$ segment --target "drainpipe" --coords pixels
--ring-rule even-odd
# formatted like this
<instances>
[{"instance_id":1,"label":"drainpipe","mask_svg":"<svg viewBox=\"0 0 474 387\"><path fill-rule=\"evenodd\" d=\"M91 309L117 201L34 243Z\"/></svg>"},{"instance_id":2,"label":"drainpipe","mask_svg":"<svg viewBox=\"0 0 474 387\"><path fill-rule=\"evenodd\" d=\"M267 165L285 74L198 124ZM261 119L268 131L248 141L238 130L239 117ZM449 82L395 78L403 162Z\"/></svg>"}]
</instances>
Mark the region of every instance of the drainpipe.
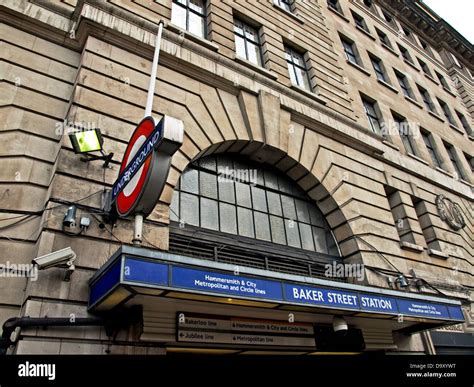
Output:
<instances>
[{"instance_id":1,"label":"drainpipe","mask_svg":"<svg viewBox=\"0 0 474 387\"><path fill-rule=\"evenodd\" d=\"M86 326L104 326L107 336L111 338L118 329L122 329L141 321L142 315L142 311L141 306L133 306L126 310L110 312L102 317L76 317L74 320L69 317L17 317L11 318L5 321L2 327L3 332L0 341L0 355L5 355L9 347L15 343L10 338L16 328L43 327L55 327L59 326L63 327Z\"/></svg>"}]
</instances>

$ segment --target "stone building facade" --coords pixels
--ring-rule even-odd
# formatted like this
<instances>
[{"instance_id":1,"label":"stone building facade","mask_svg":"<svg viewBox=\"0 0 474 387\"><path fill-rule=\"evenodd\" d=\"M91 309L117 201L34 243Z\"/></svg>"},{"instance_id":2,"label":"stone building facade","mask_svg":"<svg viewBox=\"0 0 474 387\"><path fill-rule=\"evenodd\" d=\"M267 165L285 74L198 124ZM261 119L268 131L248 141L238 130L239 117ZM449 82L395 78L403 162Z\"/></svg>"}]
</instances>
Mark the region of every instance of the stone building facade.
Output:
<instances>
[{"instance_id":1,"label":"stone building facade","mask_svg":"<svg viewBox=\"0 0 474 387\"><path fill-rule=\"evenodd\" d=\"M460 302L464 314L457 334L471 336L474 330L473 141L473 45L419 1L280 1L71 0L0 0L2 69L1 73L0 264L29 264L33 258L70 246L78 254L70 281L64 281L64 268L40 270L36 279L4 274L0 282L0 322L13 317L83 317L97 313L89 308L90 280L120 247L132 244L133 220L120 218L113 225L104 221L104 194L117 178L122 157L133 130L143 116L158 22L165 21L153 106L154 117L169 115L184 121L184 143L174 156L166 185L152 214L145 220L142 249L149 252L165 251L199 261L199 248L215 250L215 261L206 259L206 268L226 271L237 265L243 274L272 278L285 275L288 281L337 281L323 277L323 263L334 262L364 266L364 279L344 278L343 284L362 286L377 293L392 290L394 297L405 294L427 300ZM265 350L259 346L183 343L176 339L176 312L226 316L272 321L288 321L289 313L297 323L330 326L335 313L297 306L277 307L269 303L176 292L167 297L141 291L121 306L141 305L141 322L117 329L111 337L103 327L31 327L16 331L8 351L12 353L91 353L131 354L200 351L229 353ZM218 162L231 155L265 174L271 172L299 188L293 195L317 207L337 247L324 249L315 237L308 249L301 225L297 244L286 227L286 243L275 243L273 222L267 237L236 231L234 236L218 227L208 236L202 218L193 225L188 211L181 210L184 171L205 171L204 160ZM349 324L362 332L365 350L432 353L443 351L429 331L454 322L403 316L376 317L362 313L343 314ZM81 162L63 129L74 125L100 127L106 151L115 153L109 169L97 161ZM77 218L89 217L90 227L64 232L63 215L71 204L77 205ZM218 255L235 244L241 249L234 260ZM308 266L307 273L285 262L283 255ZM280 346L275 351L313 352L317 349ZM259 250L259 242L274 255L268 257ZM252 227L260 228L255 206ZM448 207L448 219L442 220L440 209ZM271 269L267 264L274 258L278 265ZM409 284L401 287L400 273ZM298 220L284 215L282 222Z\"/></svg>"}]
</instances>

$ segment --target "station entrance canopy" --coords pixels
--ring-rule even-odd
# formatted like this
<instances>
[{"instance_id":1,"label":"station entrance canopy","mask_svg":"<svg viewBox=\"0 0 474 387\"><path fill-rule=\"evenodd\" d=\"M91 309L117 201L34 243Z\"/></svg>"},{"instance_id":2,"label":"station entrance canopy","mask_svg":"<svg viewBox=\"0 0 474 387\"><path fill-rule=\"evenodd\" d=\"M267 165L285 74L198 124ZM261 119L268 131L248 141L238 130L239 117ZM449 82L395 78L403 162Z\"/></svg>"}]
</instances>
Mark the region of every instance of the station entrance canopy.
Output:
<instances>
[{"instance_id":1,"label":"station entrance canopy","mask_svg":"<svg viewBox=\"0 0 474 387\"><path fill-rule=\"evenodd\" d=\"M338 282L268 271L245 267L239 267L237 273L235 266L137 247L122 246L90 280L89 311L94 312L107 311L127 302L137 296L165 296L179 293L180 298L200 299L221 302L231 298L236 304L258 306L270 308L300 307L307 311L341 314L357 317L368 317L409 321L411 326L403 328L409 333L464 321L460 302L452 299Z\"/></svg>"}]
</instances>

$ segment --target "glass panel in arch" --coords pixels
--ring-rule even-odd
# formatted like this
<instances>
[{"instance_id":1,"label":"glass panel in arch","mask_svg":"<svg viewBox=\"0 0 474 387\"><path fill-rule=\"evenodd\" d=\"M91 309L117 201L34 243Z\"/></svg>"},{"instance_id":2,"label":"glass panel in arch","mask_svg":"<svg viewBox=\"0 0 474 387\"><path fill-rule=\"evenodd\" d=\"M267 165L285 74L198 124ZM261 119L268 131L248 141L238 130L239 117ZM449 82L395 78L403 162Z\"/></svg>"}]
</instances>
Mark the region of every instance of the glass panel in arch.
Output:
<instances>
[{"instance_id":1,"label":"glass panel in arch","mask_svg":"<svg viewBox=\"0 0 474 387\"><path fill-rule=\"evenodd\" d=\"M201 171L199 172L200 176L200 194L203 196L209 197L215 199L217 199L217 176L207 172Z\"/></svg>"},{"instance_id":2,"label":"glass panel in arch","mask_svg":"<svg viewBox=\"0 0 474 387\"><path fill-rule=\"evenodd\" d=\"M205 169L216 172L216 160L214 156L207 156L209 157L205 157L199 160L199 166L204 169Z\"/></svg>"},{"instance_id":3,"label":"glass panel in arch","mask_svg":"<svg viewBox=\"0 0 474 387\"><path fill-rule=\"evenodd\" d=\"M219 200L231 203L235 203L235 201L234 182L228 179L226 179L222 176L219 176L218 178Z\"/></svg>"},{"instance_id":4,"label":"glass panel in arch","mask_svg":"<svg viewBox=\"0 0 474 387\"><path fill-rule=\"evenodd\" d=\"M286 195L281 195L282 204L283 210L283 214L285 218L296 220L296 212L294 199L292 197L284 196Z\"/></svg>"},{"instance_id":5,"label":"glass panel in arch","mask_svg":"<svg viewBox=\"0 0 474 387\"><path fill-rule=\"evenodd\" d=\"M287 235L288 245L294 247L301 248L301 244L299 232L298 224L295 220L286 219L284 220L286 232Z\"/></svg>"},{"instance_id":6,"label":"glass panel in arch","mask_svg":"<svg viewBox=\"0 0 474 387\"><path fill-rule=\"evenodd\" d=\"M169 213L171 222L172 221L179 221L179 210L180 192L176 190L173 194L172 201L170 205L170 211Z\"/></svg>"},{"instance_id":7,"label":"glass panel in arch","mask_svg":"<svg viewBox=\"0 0 474 387\"><path fill-rule=\"evenodd\" d=\"M201 197L201 226L208 229L217 230L219 229L218 214L218 206L217 201L208 199Z\"/></svg>"},{"instance_id":8,"label":"glass panel in arch","mask_svg":"<svg viewBox=\"0 0 474 387\"><path fill-rule=\"evenodd\" d=\"M278 181L277 177L273 172L266 170L264 172L265 186L273 189L278 190Z\"/></svg>"},{"instance_id":9,"label":"glass panel in arch","mask_svg":"<svg viewBox=\"0 0 474 387\"><path fill-rule=\"evenodd\" d=\"M238 223L239 235L245 236L249 237L254 238L254 229L252 211L241 207L237 207L238 219Z\"/></svg>"},{"instance_id":10,"label":"glass panel in arch","mask_svg":"<svg viewBox=\"0 0 474 387\"><path fill-rule=\"evenodd\" d=\"M328 254L336 256L338 256L340 255L334 236L331 230L326 230L326 238L328 249Z\"/></svg>"},{"instance_id":11,"label":"glass panel in arch","mask_svg":"<svg viewBox=\"0 0 474 387\"><path fill-rule=\"evenodd\" d=\"M224 155L219 155L217 158L217 170L218 174L230 174L232 169L234 168L233 163L231 158Z\"/></svg>"},{"instance_id":12,"label":"glass panel in arch","mask_svg":"<svg viewBox=\"0 0 474 387\"><path fill-rule=\"evenodd\" d=\"M272 239L273 243L286 244L286 239L284 227L283 220L282 218L270 215L270 223L271 229Z\"/></svg>"},{"instance_id":13,"label":"glass panel in arch","mask_svg":"<svg viewBox=\"0 0 474 387\"><path fill-rule=\"evenodd\" d=\"M269 213L276 215L282 216L282 208L281 203L280 194L269 191L266 192L268 200Z\"/></svg>"},{"instance_id":14,"label":"glass panel in arch","mask_svg":"<svg viewBox=\"0 0 474 387\"><path fill-rule=\"evenodd\" d=\"M318 252L319 252L327 254L328 252L326 237L326 230L318 227L312 227L316 250Z\"/></svg>"},{"instance_id":15,"label":"glass panel in arch","mask_svg":"<svg viewBox=\"0 0 474 387\"><path fill-rule=\"evenodd\" d=\"M295 199L296 209L298 220L298 221L308 223L310 223L310 216L307 204L305 201L299 199Z\"/></svg>"},{"instance_id":16,"label":"glass panel in arch","mask_svg":"<svg viewBox=\"0 0 474 387\"><path fill-rule=\"evenodd\" d=\"M244 183L239 182L235 182L236 194L237 200L237 204L246 207L251 207L250 186Z\"/></svg>"},{"instance_id":17,"label":"glass panel in arch","mask_svg":"<svg viewBox=\"0 0 474 387\"><path fill-rule=\"evenodd\" d=\"M271 241L271 238L269 222L269 218L267 214L255 211L254 210L255 226L256 238L259 239L264 240Z\"/></svg>"},{"instance_id":18,"label":"glass panel in arch","mask_svg":"<svg viewBox=\"0 0 474 387\"><path fill-rule=\"evenodd\" d=\"M185 223L196 226L199 226L199 203L198 196L193 195L185 193L181 193L181 199L180 203L181 213L181 218Z\"/></svg>"},{"instance_id":19,"label":"glass panel in arch","mask_svg":"<svg viewBox=\"0 0 474 387\"><path fill-rule=\"evenodd\" d=\"M188 169L182 174L181 179L181 190L183 191L192 193L197 194L199 193L198 176L198 171L195 169L189 168L191 169Z\"/></svg>"},{"instance_id":20,"label":"glass panel in arch","mask_svg":"<svg viewBox=\"0 0 474 387\"><path fill-rule=\"evenodd\" d=\"M312 225L316 225L320 227L326 227L326 223L323 215L320 210L315 206L317 205L311 205L313 206L309 206L309 211L311 222Z\"/></svg>"},{"instance_id":21,"label":"glass panel in arch","mask_svg":"<svg viewBox=\"0 0 474 387\"><path fill-rule=\"evenodd\" d=\"M259 211L266 212L268 211L267 207L267 203L266 199L265 192L262 188L252 187L251 190L252 191L253 207L254 209Z\"/></svg>"},{"instance_id":22,"label":"glass panel in arch","mask_svg":"<svg viewBox=\"0 0 474 387\"><path fill-rule=\"evenodd\" d=\"M229 204L223 203L219 203L220 221L220 231L230 233L237 234L236 208L235 206Z\"/></svg>"},{"instance_id":23,"label":"glass panel in arch","mask_svg":"<svg viewBox=\"0 0 474 387\"><path fill-rule=\"evenodd\" d=\"M299 223L299 227L300 231L302 246L303 249L314 251L315 250L311 226L308 225L303 223Z\"/></svg>"}]
</instances>

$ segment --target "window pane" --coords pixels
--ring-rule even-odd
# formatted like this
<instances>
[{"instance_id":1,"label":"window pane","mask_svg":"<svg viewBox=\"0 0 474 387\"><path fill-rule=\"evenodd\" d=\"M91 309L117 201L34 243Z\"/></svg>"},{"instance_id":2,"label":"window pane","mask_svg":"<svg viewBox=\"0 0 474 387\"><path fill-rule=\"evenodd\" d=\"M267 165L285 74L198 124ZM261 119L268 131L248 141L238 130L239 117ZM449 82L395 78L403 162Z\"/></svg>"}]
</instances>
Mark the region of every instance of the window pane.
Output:
<instances>
[{"instance_id":1,"label":"window pane","mask_svg":"<svg viewBox=\"0 0 474 387\"><path fill-rule=\"evenodd\" d=\"M314 245L313 238L311 230L311 226L301 223L299 223L299 227L301 235L302 247L303 248L307 250L311 250L314 251Z\"/></svg>"},{"instance_id":2,"label":"window pane","mask_svg":"<svg viewBox=\"0 0 474 387\"><path fill-rule=\"evenodd\" d=\"M239 34L243 35L243 23L238 20L235 20L234 23L234 31Z\"/></svg>"},{"instance_id":3,"label":"window pane","mask_svg":"<svg viewBox=\"0 0 474 387\"><path fill-rule=\"evenodd\" d=\"M230 170L233 169L233 163L231 158L223 156L219 156L217 159L217 167L218 173L226 173L226 174L230 173Z\"/></svg>"},{"instance_id":4,"label":"window pane","mask_svg":"<svg viewBox=\"0 0 474 387\"><path fill-rule=\"evenodd\" d=\"M250 189L249 185L243 183L237 182L235 182L236 193L237 199L237 204L247 207L251 207Z\"/></svg>"},{"instance_id":5,"label":"window pane","mask_svg":"<svg viewBox=\"0 0 474 387\"><path fill-rule=\"evenodd\" d=\"M292 51L293 63L301 67L304 67L305 65L304 59L302 55L294 51Z\"/></svg>"},{"instance_id":6,"label":"window pane","mask_svg":"<svg viewBox=\"0 0 474 387\"><path fill-rule=\"evenodd\" d=\"M267 206L265 192L263 189L255 187L251 187L253 203L253 208L259 211L267 212Z\"/></svg>"},{"instance_id":7,"label":"window pane","mask_svg":"<svg viewBox=\"0 0 474 387\"><path fill-rule=\"evenodd\" d=\"M251 62L258 65L261 65L261 61L260 52L259 46L249 42L247 42L248 57L247 59Z\"/></svg>"},{"instance_id":8,"label":"window pane","mask_svg":"<svg viewBox=\"0 0 474 387\"><path fill-rule=\"evenodd\" d=\"M290 246L294 247L301 248L301 245L299 233L298 224L295 220L285 219L285 226L287 237L289 247Z\"/></svg>"},{"instance_id":9,"label":"window pane","mask_svg":"<svg viewBox=\"0 0 474 387\"><path fill-rule=\"evenodd\" d=\"M298 85L296 76L295 75L294 65L290 64L292 63L287 62L289 75L291 81L293 85Z\"/></svg>"},{"instance_id":10,"label":"window pane","mask_svg":"<svg viewBox=\"0 0 474 387\"><path fill-rule=\"evenodd\" d=\"M245 41L239 36L235 36L236 51L236 55L243 58L248 59L246 58L245 45Z\"/></svg>"},{"instance_id":11,"label":"window pane","mask_svg":"<svg viewBox=\"0 0 474 387\"><path fill-rule=\"evenodd\" d=\"M258 212L254 212L256 233L256 238L264 240L271 241L270 229L269 222L269 218L267 214L262 213Z\"/></svg>"},{"instance_id":12,"label":"window pane","mask_svg":"<svg viewBox=\"0 0 474 387\"><path fill-rule=\"evenodd\" d=\"M313 232L314 242L315 240L316 251L324 253L328 253L326 238L326 233L324 229L317 227L313 227Z\"/></svg>"},{"instance_id":13,"label":"window pane","mask_svg":"<svg viewBox=\"0 0 474 387\"><path fill-rule=\"evenodd\" d=\"M310 89L307 74L306 70L297 67L295 68L297 80L297 85L309 91Z\"/></svg>"},{"instance_id":14,"label":"window pane","mask_svg":"<svg viewBox=\"0 0 474 387\"><path fill-rule=\"evenodd\" d=\"M189 16L189 32L190 32L200 37L204 38L204 18L190 11Z\"/></svg>"},{"instance_id":15,"label":"window pane","mask_svg":"<svg viewBox=\"0 0 474 387\"><path fill-rule=\"evenodd\" d=\"M293 188L295 183L287 178L280 176L278 179L278 188L281 192L286 193L291 195L294 194L294 190Z\"/></svg>"},{"instance_id":16,"label":"window pane","mask_svg":"<svg viewBox=\"0 0 474 387\"><path fill-rule=\"evenodd\" d=\"M202 0L189 0L189 8L193 10L202 14L204 13L204 1Z\"/></svg>"},{"instance_id":17,"label":"window pane","mask_svg":"<svg viewBox=\"0 0 474 387\"><path fill-rule=\"evenodd\" d=\"M186 29L186 9L183 7L176 4L177 3L172 3L172 9L171 22L177 26L183 29Z\"/></svg>"},{"instance_id":18,"label":"window pane","mask_svg":"<svg viewBox=\"0 0 474 387\"><path fill-rule=\"evenodd\" d=\"M269 212L272 214L282 216L282 209L281 205L280 196L278 193L270 192L272 191L267 191L268 204L269 208Z\"/></svg>"},{"instance_id":19,"label":"window pane","mask_svg":"<svg viewBox=\"0 0 474 387\"><path fill-rule=\"evenodd\" d=\"M298 220L299 221L303 222L310 223L310 217L306 202L303 201L298 199L295 199L296 209Z\"/></svg>"},{"instance_id":20,"label":"window pane","mask_svg":"<svg viewBox=\"0 0 474 387\"><path fill-rule=\"evenodd\" d=\"M281 218L270 215L270 221L271 229L272 239L273 243L286 244L286 240L283 222L283 219Z\"/></svg>"},{"instance_id":21,"label":"window pane","mask_svg":"<svg viewBox=\"0 0 474 387\"><path fill-rule=\"evenodd\" d=\"M206 172L201 171L200 174L200 194L204 196L212 198L217 199L217 176Z\"/></svg>"},{"instance_id":22,"label":"window pane","mask_svg":"<svg viewBox=\"0 0 474 387\"><path fill-rule=\"evenodd\" d=\"M218 184L219 190L219 200L222 201L233 203L235 203L235 198L234 185L233 181L223 178L224 177L220 175Z\"/></svg>"},{"instance_id":23,"label":"window pane","mask_svg":"<svg viewBox=\"0 0 474 387\"><path fill-rule=\"evenodd\" d=\"M337 247L336 242L332 233L330 230L326 230L326 240L328 248L328 254L334 255L337 256L339 255L339 252Z\"/></svg>"},{"instance_id":24,"label":"window pane","mask_svg":"<svg viewBox=\"0 0 474 387\"><path fill-rule=\"evenodd\" d=\"M258 38L257 31L251 27L246 25L244 26L245 36L245 37L251 41L256 42L258 42Z\"/></svg>"},{"instance_id":25,"label":"window pane","mask_svg":"<svg viewBox=\"0 0 474 387\"><path fill-rule=\"evenodd\" d=\"M264 172L265 186L273 189L277 190L279 189L278 185L278 181L277 176L272 172L267 170L265 171Z\"/></svg>"},{"instance_id":26,"label":"window pane","mask_svg":"<svg viewBox=\"0 0 474 387\"><path fill-rule=\"evenodd\" d=\"M309 206L309 210L311 222L312 225L316 225L321 227L325 227L325 221L323 215L320 210L316 206L312 205L313 206Z\"/></svg>"},{"instance_id":27,"label":"window pane","mask_svg":"<svg viewBox=\"0 0 474 387\"><path fill-rule=\"evenodd\" d=\"M201 227L207 228L209 229L218 230L219 228L218 218L217 201L204 198L201 198Z\"/></svg>"},{"instance_id":28,"label":"window pane","mask_svg":"<svg viewBox=\"0 0 474 387\"><path fill-rule=\"evenodd\" d=\"M296 211L295 206L294 199L290 197L282 195L281 197L284 217L287 218L296 220Z\"/></svg>"},{"instance_id":29,"label":"window pane","mask_svg":"<svg viewBox=\"0 0 474 387\"><path fill-rule=\"evenodd\" d=\"M244 208L239 207L237 208L238 216L238 225L239 235L241 235L253 238L254 236L254 231L253 222L252 211Z\"/></svg>"},{"instance_id":30,"label":"window pane","mask_svg":"<svg viewBox=\"0 0 474 387\"><path fill-rule=\"evenodd\" d=\"M180 202L181 206L181 219L186 223L192 225L199 226L199 211L198 196L192 195L186 193L182 193Z\"/></svg>"},{"instance_id":31,"label":"window pane","mask_svg":"<svg viewBox=\"0 0 474 387\"><path fill-rule=\"evenodd\" d=\"M179 221L179 198L180 194L179 191L175 191L173 194L172 201L170 205L170 213L169 213L171 222L172 221Z\"/></svg>"},{"instance_id":32,"label":"window pane","mask_svg":"<svg viewBox=\"0 0 474 387\"><path fill-rule=\"evenodd\" d=\"M216 170L216 161L215 157L211 156L212 157L205 157L199 160L199 166L202 168L215 172Z\"/></svg>"},{"instance_id":33,"label":"window pane","mask_svg":"<svg viewBox=\"0 0 474 387\"><path fill-rule=\"evenodd\" d=\"M237 233L236 210L235 206L223 203L219 203L220 215L220 231L235 234Z\"/></svg>"},{"instance_id":34,"label":"window pane","mask_svg":"<svg viewBox=\"0 0 474 387\"><path fill-rule=\"evenodd\" d=\"M181 190L192 193L198 194L199 190L198 185L198 171L194 169L189 169L185 171L181 177Z\"/></svg>"}]
</instances>

